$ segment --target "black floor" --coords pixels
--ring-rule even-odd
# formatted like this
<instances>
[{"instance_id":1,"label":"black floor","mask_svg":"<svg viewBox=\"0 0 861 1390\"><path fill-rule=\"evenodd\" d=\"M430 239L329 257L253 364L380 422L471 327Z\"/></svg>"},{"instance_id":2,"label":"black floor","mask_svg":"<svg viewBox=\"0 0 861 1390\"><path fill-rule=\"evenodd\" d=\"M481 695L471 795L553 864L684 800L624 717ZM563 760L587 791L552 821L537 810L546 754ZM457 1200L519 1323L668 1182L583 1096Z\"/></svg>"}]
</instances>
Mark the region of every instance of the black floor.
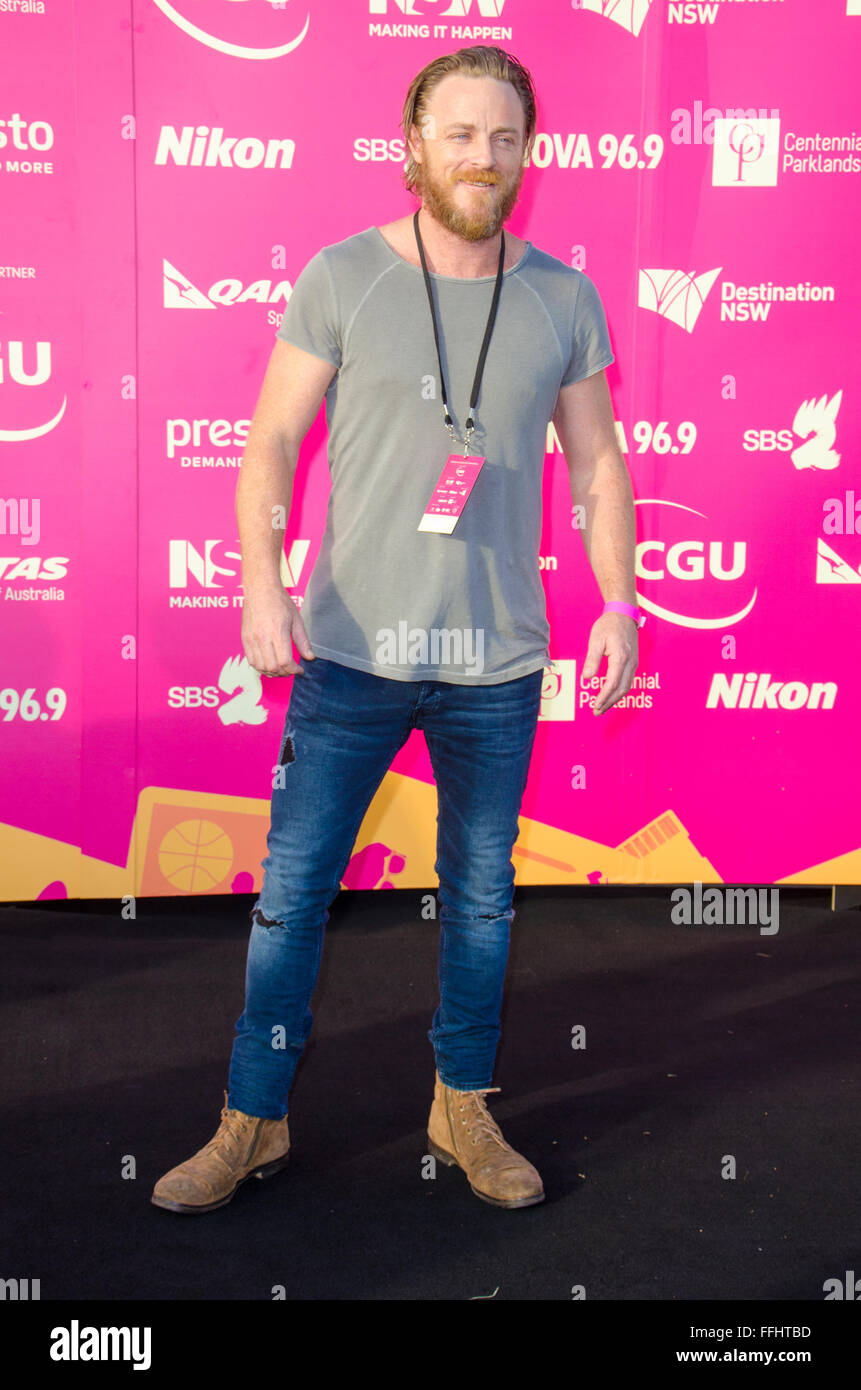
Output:
<instances>
[{"instance_id":1,"label":"black floor","mask_svg":"<svg viewBox=\"0 0 861 1390\"><path fill-rule=\"evenodd\" d=\"M420 892L341 893L333 909L314 1008L315 1027L290 1097L291 1162L284 1174L244 1184L228 1207L204 1216L178 1217L149 1204L155 1179L209 1140L218 1125L235 1020L241 1012L250 897L141 900L136 921L123 921L115 904L67 902L0 907L3 958L3 1277L39 1279L41 1300L270 1300L281 1285L287 1300L571 1300L580 1285L587 1300L824 1300L824 1282L861 1268L859 1233L858 911L831 914L825 891L782 890L777 935L747 927L684 927L670 922L669 890L519 890L492 1111L508 1141L538 1166L547 1201L531 1209L503 1211L476 1199L460 1169L438 1167L435 1179L421 1177L435 1062L427 1035L436 1001L437 922L422 920ZM570 1046L574 1026L586 1026L586 1049ZM732 1156L737 1177L721 1177Z\"/></svg>"}]
</instances>

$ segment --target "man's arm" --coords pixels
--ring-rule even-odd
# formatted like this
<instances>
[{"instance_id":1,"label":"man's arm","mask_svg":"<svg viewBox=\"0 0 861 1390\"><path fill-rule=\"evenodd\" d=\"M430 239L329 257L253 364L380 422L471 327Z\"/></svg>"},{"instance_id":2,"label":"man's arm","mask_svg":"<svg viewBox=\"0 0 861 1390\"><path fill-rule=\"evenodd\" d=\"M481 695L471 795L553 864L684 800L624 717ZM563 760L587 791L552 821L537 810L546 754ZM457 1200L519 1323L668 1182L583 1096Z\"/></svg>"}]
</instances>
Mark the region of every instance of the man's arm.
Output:
<instances>
[{"instance_id":1,"label":"man's arm","mask_svg":"<svg viewBox=\"0 0 861 1390\"><path fill-rule=\"evenodd\" d=\"M274 345L249 430L237 486L235 503L241 551L244 594L241 633L246 658L253 668L271 675L293 675L302 669L292 657L291 638L303 658L315 659L297 607L284 590L280 574L280 563L300 446L314 420L327 388L337 369L331 364L279 339Z\"/></svg>"},{"instance_id":2,"label":"man's arm","mask_svg":"<svg viewBox=\"0 0 861 1390\"><path fill-rule=\"evenodd\" d=\"M560 389L553 421L568 465L573 503L583 507L585 516L584 544L604 602L616 600L635 606L635 526L633 496L628 471L617 442L611 400L604 370ZM598 715L616 703L631 686L638 662L637 626L633 619L617 613L601 614L591 629L587 657L581 673L588 678L597 674L603 655L607 656L607 679L593 710Z\"/></svg>"}]
</instances>

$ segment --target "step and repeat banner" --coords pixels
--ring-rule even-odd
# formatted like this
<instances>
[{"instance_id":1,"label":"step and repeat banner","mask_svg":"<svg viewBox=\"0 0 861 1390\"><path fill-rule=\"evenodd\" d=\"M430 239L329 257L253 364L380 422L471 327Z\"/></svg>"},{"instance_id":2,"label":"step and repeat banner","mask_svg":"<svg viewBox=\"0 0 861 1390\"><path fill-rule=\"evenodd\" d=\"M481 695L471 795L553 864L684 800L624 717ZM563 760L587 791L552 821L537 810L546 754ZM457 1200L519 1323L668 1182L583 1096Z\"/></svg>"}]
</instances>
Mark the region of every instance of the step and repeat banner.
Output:
<instances>
[{"instance_id":1,"label":"step and repeat banner","mask_svg":"<svg viewBox=\"0 0 861 1390\"><path fill-rule=\"evenodd\" d=\"M861 820L857 808L861 583L861 378L858 348L861 0L42 0L0 0L0 897L4 899L253 892L261 887L271 789L292 681L263 678L246 663L239 637L243 596L234 497L244 444L278 325L300 270L321 247L411 212L399 115L410 80L433 56L476 43L499 44L529 66L538 88L538 133L510 230L593 279L605 305L616 361L608 372L619 438L637 499L637 599L648 615L634 687L618 707L594 719L598 680L581 676L589 629L600 609L558 438L548 424L541 564L553 655L514 857L518 883L861 883ZM423 736L414 731L370 806L343 881L346 888L434 887L436 795ZM322 410L301 452L281 569L286 590L300 606L320 545L330 481ZM427 321L428 373L437 364Z\"/></svg>"}]
</instances>

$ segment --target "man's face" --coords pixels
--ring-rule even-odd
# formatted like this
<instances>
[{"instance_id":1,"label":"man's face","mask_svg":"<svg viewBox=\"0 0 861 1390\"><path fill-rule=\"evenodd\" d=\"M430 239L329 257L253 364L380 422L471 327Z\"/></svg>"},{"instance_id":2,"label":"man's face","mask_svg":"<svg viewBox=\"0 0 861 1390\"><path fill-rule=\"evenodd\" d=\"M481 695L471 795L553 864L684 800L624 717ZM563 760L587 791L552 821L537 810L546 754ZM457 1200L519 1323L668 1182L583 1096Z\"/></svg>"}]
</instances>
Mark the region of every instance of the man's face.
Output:
<instances>
[{"instance_id":1,"label":"man's face","mask_svg":"<svg viewBox=\"0 0 861 1390\"><path fill-rule=\"evenodd\" d=\"M512 84L503 81L454 73L443 78L430 95L422 131L412 127L411 147L420 171L417 188L425 208L447 228L470 242L493 238L510 215L516 203L524 171L523 163L525 118L522 104Z\"/></svg>"}]
</instances>

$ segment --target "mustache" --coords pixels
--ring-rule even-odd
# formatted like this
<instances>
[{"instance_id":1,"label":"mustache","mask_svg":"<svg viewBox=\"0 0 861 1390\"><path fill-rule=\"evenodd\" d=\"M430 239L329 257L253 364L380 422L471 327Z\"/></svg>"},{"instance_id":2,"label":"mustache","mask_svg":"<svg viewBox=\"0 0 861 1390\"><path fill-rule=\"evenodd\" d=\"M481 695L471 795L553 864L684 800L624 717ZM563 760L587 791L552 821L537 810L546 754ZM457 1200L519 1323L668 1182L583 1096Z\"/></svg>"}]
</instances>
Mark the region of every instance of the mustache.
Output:
<instances>
[{"instance_id":1,"label":"mustache","mask_svg":"<svg viewBox=\"0 0 861 1390\"><path fill-rule=\"evenodd\" d=\"M479 175L464 177L456 181L461 182L468 182L481 184L494 185L500 182L499 177L483 177Z\"/></svg>"}]
</instances>

